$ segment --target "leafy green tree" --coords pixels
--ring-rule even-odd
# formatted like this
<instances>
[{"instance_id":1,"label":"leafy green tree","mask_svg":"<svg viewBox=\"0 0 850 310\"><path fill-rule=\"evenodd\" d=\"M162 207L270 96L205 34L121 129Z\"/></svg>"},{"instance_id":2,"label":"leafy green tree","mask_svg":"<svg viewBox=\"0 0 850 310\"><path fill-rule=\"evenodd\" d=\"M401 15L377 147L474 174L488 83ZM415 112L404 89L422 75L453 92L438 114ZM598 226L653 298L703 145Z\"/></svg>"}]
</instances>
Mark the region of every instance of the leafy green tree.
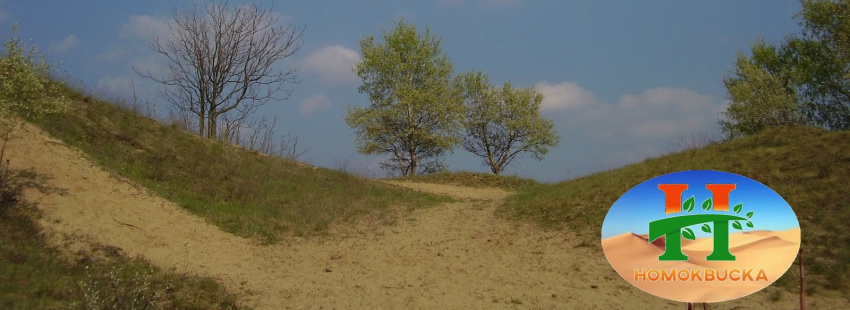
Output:
<instances>
[{"instance_id":1,"label":"leafy green tree","mask_svg":"<svg viewBox=\"0 0 850 310\"><path fill-rule=\"evenodd\" d=\"M469 72L458 77L465 105L465 134L463 138L463 147L468 151L482 158L494 174L499 175L518 155L526 153L536 160L541 160L550 147L558 146L559 138L554 130L552 121L541 117L539 113L543 95L533 88L515 89L509 81L498 87L491 86L488 77L480 72Z\"/></svg>"},{"instance_id":2,"label":"leafy green tree","mask_svg":"<svg viewBox=\"0 0 850 310\"><path fill-rule=\"evenodd\" d=\"M723 130L730 138L756 133L767 127L777 126L800 125L805 123L792 83L787 72L778 65L781 61L774 47L761 43L753 46L753 60L740 53L736 62L734 76L724 78L724 84L728 92L730 103L723 115L726 119L719 121Z\"/></svg>"},{"instance_id":3,"label":"leafy green tree","mask_svg":"<svg viewBox=\"0 0 850 310\"><path fill-rule=\"evenodd\" d=\"M358 88L359 92L368 94L371 104L367 107L350 107L345 120L356 131L358 151L364 154L387 154L392 156L382 163L382 167L391 171L399 171L402 176L433 172L442 169L442 155L459 143L463 107L458 93L452 84L453 64L441 49L440 38L426 29L424 33L417 32L416 27L399 20L390 31L383 31L383 43L377 43L372 35L361 39L362 58L354 70L364 83Z\"/></svg>"},{"instance_id":4,"label":"leafy green tree","mask_svg":"<svg viewBox=\"0 0 850 310\"><path fill-rule=\"evenodd\" d=\"M729 95L730 105L723 114L727 119L720 122L724 131L732 137L758 132L765 127L791 125L810 125L832 130L850 130L850 0L804 0L798 18L802 19L803 30L801 35L788 37L781 45L775 46L761 42L753 45L751 58L739 54L733 76L723 79Z\"/></svg>"},{"instance_id":5,"label":"leafy green tree","mask_svg":"<svg viewBox=\"0 0 850 310\"><path fill-rule=\"evenodd\" d=\"M831 130L850 130L850 0L827 1L823 0L807 0L802 2L802 9L797 18L802 18L803 32L802 37L789 39L785 46L793 53L791 65L796 67L799 73L798 79L801 85L800 92L805 99L803 103L806 109L808 118L816 124Z\"/></svg>"}]
</instances>

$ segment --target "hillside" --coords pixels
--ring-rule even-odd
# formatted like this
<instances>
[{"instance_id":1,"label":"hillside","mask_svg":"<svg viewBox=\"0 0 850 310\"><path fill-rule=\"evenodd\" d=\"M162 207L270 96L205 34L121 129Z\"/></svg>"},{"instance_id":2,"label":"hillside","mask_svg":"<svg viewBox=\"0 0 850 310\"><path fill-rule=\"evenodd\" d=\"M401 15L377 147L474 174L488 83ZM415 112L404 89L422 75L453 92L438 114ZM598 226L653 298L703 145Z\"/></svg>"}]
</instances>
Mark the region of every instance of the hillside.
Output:
<instances>
[{"instance_id":1,"label":"hillside","mask_svg":"<svg viewBox=\"0 0 850 310\"><path fill-rule=\"evenodd\" d=\"M621 195L637 184L656 176L677 171L698 169L719 170L740 174L761 182L776 191L790 204L799 219L802 231L802 248L807 254L806 263L809 293L824 290L846 291L850 286L847 280L850 276L850 196L847 191L850 180L850 132L831 132L810 128L778 128L740 139L668 155L620 168L552 185L542 185L526 188L508 201L500 211L515 217L529 219L551 229L568 229L582 235L588 245L599 247L601 225L609 208ZM793 267L777 284L788 289L796 287L796 271Z\"/></svg>"},{"instance_id":2,"label":"hillside","mask_svg":"<svg viewBox=\"0 0 850 310\"><path fill-rule=\"evenodd\" d=\"M195 293L184 299L210 301L185 304L181 308L231 308L233 300L215 287L217 281L235 296L237 305L255 309L314 308L356 308L541 309L628 309L638 304L650 309L681 309L685 306L646 294L624 282L610 267L598 249L587 246L571 232L543 231L535 224L517 222L494 216L496 208L513 193L501 189L398 181L384 181L390 187L453 197L453 201L407 212L393 225L373 225L371 221L345 222L332 226L327 234L305 238L292 237L278 243L265 245L226 232L131 181L114 175L85 159L83 153L31 126L25 126L9 148L15 168L31 167L33 174L43 175L42 185L59 191L28 191L24 197L36 202L43 236L60 241L61 250L74 250L91 243L104 250L139 257L170 273L161 276L181 284L187 275L201 277L194 286L181 287L182 292ZM793 294L777 294L774 288L732 302L713 304L711 309L791 309L795 302ZM814 308L848 305L842 297L817 295L810 299ZM130 290L145 289L143 282L120 282ZM85 271L100 258L95 257L77 264ZM16 264L0 259L0 267ZM14 308L21 306L19 300L8 303ZM52 273L67 278L60 268ZM31 279L40 279L38 274L28 273ZM224 300L211 302L223 294Z\"/></svg>"},{"instance_id":3,"label":"hillside","mask_svg":"<svg viewBox=\"0 0 850 310\"><path fill-rule=\"evenodd\" d=\"M9 148L15 168L34 167L37 174L55 176L46 185L67 190L61 193L31 194L42 213L40 223L49 231L138 255L161 269L217 280L236 296L238 304L260 308L334 306L370 308L404 305L411 307L504 308L626 308L635 304L671 309L683 306L648 295L624 283L605 261L599 246L599 229L606 210L620 194L639 182L662 173L688 169L719 169L750 176L777 190L795 207L803 225L804 249L814 253L808 261L813 307L849 303L835 292L847 285L838 278L846 274L846 247L828 247L817 241L847 242L846 215L847 200L838 184L846 184L849 157L839 148L848 144L848 134L807 129L783 129L702 149L688 151L554 185L539 184L526 180L467 174L428 175L412 182L368 180L338 172L262 155L231 146L200 139L173 126L166 126L105 103L74 94L72 109L67 115L47 117L37 124L53 138L32 127ZM711 309L774 309L794 305L793 284L796 276L794 270L775 287L733 302L716 304ZM539 225L493 216L500 213L536 221Z\"/></svg>"},{"instance_id":4,"label":"hillside","mask_svg":"<svg viewBox=\"0 0 850 310\"><path fill-rule=\"evenodd\" d=\"M109 103L90 98L80 93L68 90L71 100L70 111L61 115L52 115L38 121L37 125L62 141L85 152L87 157L109 171L138 183L229 232L266 243L274 243L288 236L306 236L324 233L331 223L367 217L380 221L391 220L399 210L412 209L447 201L447 198L396 189L384 184L338 171L315 167L289 160L264 155L231 145L203 139L174 126L165 125Z\"/></svg>"}]
</instances>

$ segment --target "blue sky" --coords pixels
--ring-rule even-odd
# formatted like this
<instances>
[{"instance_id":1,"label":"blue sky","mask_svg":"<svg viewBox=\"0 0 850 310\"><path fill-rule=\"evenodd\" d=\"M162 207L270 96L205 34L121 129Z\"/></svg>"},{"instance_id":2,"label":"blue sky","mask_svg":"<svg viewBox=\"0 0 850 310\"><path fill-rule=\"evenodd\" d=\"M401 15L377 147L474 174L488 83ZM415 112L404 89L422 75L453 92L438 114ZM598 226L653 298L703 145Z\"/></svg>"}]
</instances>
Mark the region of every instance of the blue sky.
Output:
<instances>
[{"instance_id":1,"label":"blue sky","mask_svg":"<svg viewBox=\"0 0 850 310\"><path fill-rule=\"evenodd\" d=\"M620 166L674 151L683 140L702 135L719 135L716 122L727 101L721 78L730 72L737 52L746 51L758 37L774 43L799 30L798 22L792 18L801 5L791 0L731 1L557 1L499 0L437 0L433 1L291 1L274 3L274 10L287 21L306 26L302 48L286 65L300 67L301 82L288 101L267 103L259 112L279 118L277 131L299 137L299 146L309 150L300 160L331 168L346 160L353 169L367 169L380 177L379 156L364 156L356 153L354 132L343 121L347 105L367 106L368 98L355 90L360 82L350 69L359 58L359 39L368 34L378 37L400 17L422 29L428 27L443 39L443 47L455 65L456 73L477 69L487 72L495 85L510 80L517 86L535 86L546 95L542 113L553 120L562 142L540 162L523 157L505 172L552 183ZM152 33L168 33L167 23L174 8L191 8L197 1L0 1L0 25L4 38L13 23L18 23L20 36L36 45L73 78L98 94L132 98L131 78L139 97L156 101L154 85L134 75L131 64L157 72L165 63L147 47ZM459 148L447 157L450 170L490 171L478 158Z\"/></svg>"},{"instance_id":2,"label":"blue sky","mask_svg":"<svg viewBox=\"0 0 850 310\"><path fill-rule=\"evenodd\" d=\"M631 189L617 200L607 214L602 227L602 239L628 232L648 235L648 225L650 221L681 215L711 213L743 216L749 211L755 212L751 220L755 227L751 229L744 226L744 231L755 230L768 230L775 231L799 228L799 223L793 210L785 200L770 188L754 180L738 175L725 172L695 170L672 173L660 176L644 182ZM682 202L693 196L695 200L695 206L691 213L684 212L673 214L665 214L665 193L658 189L658 184L688 184L688 189L682 193ZM701 207L705 200L712 197L712 193L704 185L709 184L735 184L736 188L729 193L729 211L704 211ZM698 238L711 236L700 230L698 226L691 227ZM743 210L740 214L734 214L733 209L738 203L742 204ZM730 228L731 234L738 231Z\"/></svg>"}]
</instances>

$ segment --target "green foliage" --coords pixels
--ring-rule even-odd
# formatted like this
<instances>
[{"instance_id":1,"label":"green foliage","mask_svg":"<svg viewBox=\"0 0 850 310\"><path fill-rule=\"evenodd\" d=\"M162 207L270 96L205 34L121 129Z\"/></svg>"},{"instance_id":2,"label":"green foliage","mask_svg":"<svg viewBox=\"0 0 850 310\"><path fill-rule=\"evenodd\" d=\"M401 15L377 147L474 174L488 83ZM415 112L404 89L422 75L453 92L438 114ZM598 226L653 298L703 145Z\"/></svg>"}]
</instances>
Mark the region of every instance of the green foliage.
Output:
<instances>
[{"instance_id":1,"label":"green foliage","mask_svg":"<svg viewBox=\"0 0 850 310\"><path fill-rule=\"evenodd\" d=\"M707 198L702 204L702 208L704 211L708 211L712 209L713 205L712 198Z\"/></svg>"},{"instance_id":2,"label":"green foliage","mask_svg":"<svg viewBox=\"0 0 850 310\"><path fill-rule=\"evenodd\" d=\"M724 115L726 119L720 122L723 129L731 138L758 132L767 127L793 125L811 125L833 130L850 130L850 58L850 0L805 0L797 17L802 19L803 34L789 37L778 46L761 42L753 45L751 58L739 53L733 76L723 79L731 102Z\"/></svg>"},{"instance_id":3,"label":"green foliage","mask_svg":"<svg viewBox=\"0 0 850 310\"><path fill-rule=\"evenodd\" d=\"M0 58L0 117L9 117L14 114L29 119L52 113L64 111L68 104L68 99L63 96L61 85L50 80L50 72L51 66L45 59L43 55L39 55L36 47L28 47L17 35L17 26L13 26L11 30L13 36L3 42L4 48L3 54Z\"/></svg>"},{"instance_id":4,"label":"green foliage","mask_svg":"<svg viewBox=\"0 0 850 310\"><path fill-rule=\"evenodd\" d=\"M723 114L727 120L720 120L721 128L730 138L759 132L767 127L795 125L803 125L804 121L795 95L789 87L789 82L765 68L766 64L759 62L759 57L771 57L774 50L769 45L754 45L752 50L763 52L756 54L754 61L739 53L735 69L734 77L728 77L724 79L731 103Z\"/></svg>"},{"instance_id":5,"label":"green foliage","mask_svg":"<svg viewBox=\"0 0 850 310\"><path fill-rule=\"evenodd\" d=\"M693 211L695 206L695 198L696 197L692 196L691 197L684 201L683 204L683 210L684 210L689 213Z\"/></svg>"},{"instance_id":6,"label":"green foliage","mask_svg":"<svg viewBox=\"0 0 850 310\"><path fill-rule=\"evenodd\" d=\"M358 151L364 154L387 154L392 156L381 164L385 169L399 171L402 176L415 175L422 172L436 172L444 168L440 158L460 141L459 133L463 109L457 92L452 85L453 64L442 50L439 37L431 33L429 29L422 33L418 32L414 26L399 20L389 32L384 32L383 43L376 42L373 36L364 37L360 42L363 57L354 70L364 83L357 90L368 95L371 103L367 108L350 107L344 121L356 131Z\"/></svg>"},{"instance_id":7,"label":"green foliage","mask_svg":"<svg viewBox=\"0 0 850 310\"><path fill-rule=\"evenodd\" d=\"M498 175L520 154L527 153L537 160L542 160L549 148L557 145L560 139L554 130L552 121L540 117L540 106L544 96L533 88L515 89L509 81L500 87L492 87L486 74L472 71L461 75L457 79L458 86L462 91L465 108L465 133L463 139L463 147L468 151L482 158L484 163L489 166L492 172Z\"/></svg>"}]
</instances>

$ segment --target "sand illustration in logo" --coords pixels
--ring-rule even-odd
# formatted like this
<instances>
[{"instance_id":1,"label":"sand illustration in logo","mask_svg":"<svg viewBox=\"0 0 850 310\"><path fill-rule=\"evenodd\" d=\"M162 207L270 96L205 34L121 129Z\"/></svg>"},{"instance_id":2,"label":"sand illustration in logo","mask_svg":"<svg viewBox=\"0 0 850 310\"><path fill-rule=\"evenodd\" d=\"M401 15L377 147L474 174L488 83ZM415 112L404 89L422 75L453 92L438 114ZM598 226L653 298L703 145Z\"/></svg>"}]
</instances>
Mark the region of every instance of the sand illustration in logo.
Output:
<instances>
[{"instance_id":1,"label":"sand illustration in logo","mask_svg":"<svg viewBox=\"0 0 850 310\"><path fill-rule=\"evenodd\" d=\"M730 234L729 239L730 252L737 257L735 261L709 261L705 259L713 251L713 237L708 237L691 240L682 238L682 252L689 257L686 261L659 261L658 257L665 252L665 239L661 238L649 243L646 235L640 235L629 232L603 239L602 244L605 255L612 266L621 276L632 284L651 294L668 299L695 302L713 302L729 300L753 293L776 281L789 267L793 262L800 245L800 229L796 228L782 231L772 231L758 230Z\"/></svg>"}]
</instances>

